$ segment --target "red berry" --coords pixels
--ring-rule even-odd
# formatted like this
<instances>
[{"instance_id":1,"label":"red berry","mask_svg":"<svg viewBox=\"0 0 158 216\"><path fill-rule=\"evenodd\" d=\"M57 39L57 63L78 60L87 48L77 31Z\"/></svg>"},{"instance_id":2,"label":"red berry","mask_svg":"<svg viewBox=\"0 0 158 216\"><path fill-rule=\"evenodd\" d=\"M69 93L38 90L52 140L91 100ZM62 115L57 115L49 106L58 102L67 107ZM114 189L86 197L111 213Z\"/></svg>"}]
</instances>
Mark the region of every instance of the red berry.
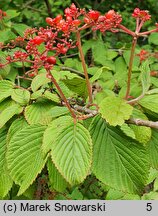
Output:
<instances>
[{"instance_id":1,"label":"red berry","mask_svg":"<svg viewBox=\"0 0 158 216\"><path fill-rule=\"evenodd\" d=\"M66 21L71 22L72 21L72 17L70 16L66 16Z\"/></svg>"},{"instance_id":2,"label":"red berry","mask_svg":"<svg viewBox=\"0 0 158 216\"><path fill-rule=\"evenodd\" d=\"M92 20L96 21L99 17L100 13L97 11L92 10L90 11L89 11L88 15Z\"/></svg>"},{"instance_id":3,"label":"red berry","mask_svg":"<svg viewBox=\"0 0 158 216\"><path fill-rule=\"evenodd\" d=\"M53 56L51 56L47 58L47 62L50 64L56 64L56 58Z\"/></svg>"},{"instance_id":4,"label":"red berry","mask_svg":"<svg viewBox=\"0 0 158 216\"><path fill-rule=\"evenodd\" d=\"M77 10L77 9L74 3L72 3L70 7L72 10Z\"/></svg>"},{"instance_id":5,"label":"red berry","mask_svg":"<svg viewBox=\"0 0 158 216\"><path fill-rule=\"evenodd\" d=\"M30 73L29 72L28 77L34 77L35 75L35 73Z\"/></svg>"},{"instance_id":6,"label":"red berry","mask_svg":"<svg viewBox=\"0 0 158 216\"><path fill-rule=\"evenodd\" d=\"M57 18L54 18L54 22L57 24L58 23L62 20L62 14L61 16L60 14L55 17Z\"/></svg>"},{"instance_id":7,"label":"red berry","mask_svg":"<svg viewBox=\"0 0 158 216\"><path fill-rule=\"evenodd\" d=\"M53 23L53 19L49 17L48 18L47 16L46 21L49 25L52 25Z\"/></svg>"},{"instance_id":8,"label":"red berry","mask_svg":"<svg viewBox=\"0 0 158 216\"><path fill-rule=\"evenodd\" d=\"M68 49L64 47L60 49L60 53L65 54L67 54L65 53L69 50Z\"/></svg>"},{"instance_id":9,"label":"red berry","mask_svg":"<svg viewBox=\"0 0 158 216\"><path fill-rule=\"evenodd\" d=\"M76 19L72 21L72 25L77 27L78 26L81 24L81 20Z\"/></svg>"},{"instance_id":10,"label":"red berry","mask_svg":"<svg viewBox=\"0 0 158 216\"><path fill-rule=\"evenodd\" d=\"M92 21L88 18L86 17L85 16L84 21L87 25L88 24Z\"/></svg>"},{"instance_id":11,"label":"red berry","mask_svg":"<svg viewBox=\"0 0 158 216\"><path fill-rule=\"evenodd\" d=\"M31 44L32 43L36 45L39 45L43 42L45 41L39 36L37 36L35 37L31 40Z\"/></svg>"},{"instance_id":12,"label":"red berry","mask_svg":"<svg viewBox=\"0 0 158 216\"><path fill-rule=\"evenodd\" d=\"M63 19L61 20L60 20L58 24L57 25L57 26L59 29L66 25L66 23L64 19Z\"/></svg>"},{"instance_id":13,"label":"red berry","mask_svg":"<svg viewBox=\"0 0 158 216\"><path fill-rule=\"evenodd\" d=\"M113 10L109 10L108 13L105 14L105 17L108 19L110 19L114 17L115 13L115 11Z\"/></svg>"},{"instance_id":14,"label":"red berry","mask_svg":"<svg viewBox=\"0 0 158 216\"><path fill-rule=\"evenodd\" d=\"M4 10L3 12L3 16L7 16L6 12Z\"/></svg>"},{"instance_id":15,"label":"red berry","mask_svg":"<svg viewBox=\"0 0 158 216\"><path fill-rule=\"evenodd\" d=\"M66 8L64 11L66 16L70 16L71 18L71 12L70 8Z\"/></svg>"},{"instance_id":16,"label":"red berry","mask_svg":"<svg viewBox=\"0 0 158 216\"><path fill-rule=\"evenodd\" d=\"M61 26L61 30L64 32L68 32L69 28L69 25L66 23Z\"/></svg>"},{"instance_id":17,"label":"red berry","mask_svg":"<svg viewBox=\"0 0 158 216\"><path fill-rule=\"evenodd\" d=\"M12 61L11 56L7 56L6 59L7 61L11 61L11 59Z\"/></svg>"}]
</instances>

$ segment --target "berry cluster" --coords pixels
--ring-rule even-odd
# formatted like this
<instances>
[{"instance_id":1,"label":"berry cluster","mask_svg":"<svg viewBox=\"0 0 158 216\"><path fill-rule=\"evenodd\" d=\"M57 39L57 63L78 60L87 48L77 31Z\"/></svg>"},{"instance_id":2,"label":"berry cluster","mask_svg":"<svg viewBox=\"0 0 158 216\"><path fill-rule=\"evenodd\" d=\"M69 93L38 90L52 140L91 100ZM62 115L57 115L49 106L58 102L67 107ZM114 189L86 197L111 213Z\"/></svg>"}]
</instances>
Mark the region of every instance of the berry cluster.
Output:
<instances>
[{"instance_id":1,"label":"berry cluster","mask_svg":"<svg viewBox=\"0 0 158 216\"><path fill-rule=\"evenodd\" d=\"M150 57L154 57L154 58L158 59L158 52L156 52L152 53L146 50L143 49L135 56L139 56L140 62L140 64L143 60L144 61Z\"/></svg>"},{"instance_id":2,"label":"berry cluster","mask_svg":"<svg viewBox=\"0 0 158 216\"><path fill-rule=\"evenodd\" d=\"M140 10L139 8L135 8L133 14L132 15L133 17L144 21L145 23L146 21L151 19L151 15L148 14L150 13L146 10Z\"/></svg>"},{"instance_id":3,"label":"berry cluster","mask_svg":"<svg viewBox=\"0 0 158 216\"><path fill-rule=\"evenodd\" d=\"M139 56L140 62L141 62L145 60L149 57L149 52L143 49L136 55Z\"/></svg>"},{"instance_id":4,"label":"berry cluster","mask_svg":"<svg viewBox=\"0 0 158 216\"><path fill-rule=\"evenodd\" d=\"M98 17L97 21L94 27L93 26L93 30L98 30L98 29L102 32L104 32L108 30L113 31L113 28L116 28L120 26L118 25L122 22L122 18L121 15L120 15L113 10L108 11L103 17L102 15Z\"/></svg>"},{"instance_id":5,"label":"berry cluster","mask_svg":"<svg viewBox=\"0 0 158 216\"><path fill-rule=\"evenodd\" d=\"M75 4L71 4L71 6L65 9L63 16L59 14L54 18L46 17L46 23L50 25L45 28L41 28L37 29L36 28L28 29L24 32L24 37L18 37L7 46L14 48L16 46L25 48L25 52L20 51L16 51L13 55L6 58L7 62L5 65L15 61L28 62L31 64L30 69L31 70L26 73L30 76L36 75L41 67L43 67L48 71L50 71L56 63L57 56L61 55L65 55L68 51L70 49L77 47L79 48L78 43L74 42L71 37L72 33L76 33L88 28L90 28L95 31L95 30L99 30L102 32L109 31L116 32L122 30L126 33L131 35L135 37L143 36L145 34L149 34L152 32L158 31L158 25L156 25L156 29L143 33L139 33L143 23L150 19L151 17L147 11L136 8L131 16L136 17L137 23L136 31L134 32L130 30L121 24L122 20L122 16L113 10L109 11L102 16L99 11L91 10L90 9L87 13L85 9L81 9L77 8ZM140 57L141 61L146 57L146 53L141 52ZM7 14L0 9L0 19ZM44 48L39 49L40 45ZM3 48L3 45L0 46Z\"/></svg>"},{"instance_id":6,"label":"berry cluster","mask_svg":"<svg viewBox=\"0 0 158 216\"><path fill-rule=\"evenodd\" d=\"M49 17L46 18L46 21L47 23L58 31L62 31L64 34L65 35L69 35L70 33L71 32L76 31L76 30L81 23L81 20L77 18L81 15L83 15L85 14L85 10L84 9L80 9L76 7L74 3L69 7L71 8L66 8L64 12L64 18L62 15L58 15L57 17L53 19Z\"/></svg>"}]
</instances>

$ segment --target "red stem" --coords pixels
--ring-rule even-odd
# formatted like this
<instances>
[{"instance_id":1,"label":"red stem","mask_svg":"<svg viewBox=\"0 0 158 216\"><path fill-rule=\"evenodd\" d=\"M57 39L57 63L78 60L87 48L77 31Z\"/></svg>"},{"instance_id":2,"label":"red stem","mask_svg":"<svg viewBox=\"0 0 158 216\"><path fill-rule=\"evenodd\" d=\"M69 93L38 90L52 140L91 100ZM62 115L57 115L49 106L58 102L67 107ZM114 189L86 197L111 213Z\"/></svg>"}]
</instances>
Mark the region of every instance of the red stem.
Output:
<instances>
[{"instance_id":1,"label":"red stem","mask_svg":"<svg viewBox=\"0 0 158 216\"><path fill-rule=\"evenodd\" d=\"M130 30L124 26L120 24L119 25L118 27L128 34L134 37L135 36L135 32L134 32Z\"/></svg>"},{"instance_id":2,"label":"red stem","mask_svg":"<svg viewBox=\"0 0 158 216\"><path fill-rule=\"evenodd\" d=\"M76 119L76 115L72 109L65 96L61 89L56 80L53 76L49 70L47 70L47 72L51 80L54 84L59 92L59 93L61 97L65 103L65 104L69 110L73 118Z\"/></svg>"},{"instance_id":3,"label":"red stem","mask_svg":"<svg viewBox=\"0 0 158 216\"><path fill-rule=\"evenodd\" d=\"M158 28L154 28L156 29L152 29L152 30L140 33L139 32L139 36L142 36L150 34L154 32L158 32Z\"/></svg>"},{"instance_id":4,"label":"red stem","mask_svg":"<svg viewBox=\"0 0 158 216\"><path fill-rule=\"evenodd\" d=\"M127 87L125 99L127 100L130 93L130 86L131 82L132 68L134 57L135 53L135 49L137 41L137 37L133 37L132 45L130 58L128 72L128 74Z\"/></svg>"},{"instance_id":5,"label":"red stem","mask_svg":"<svg viewBox=\"0 0 158 216\"><path fill-rule=\"evenodd\" d=\"M77 41L77 43L79 51L80 57L82 64L83 69L86 81L88 93L89 99L89 103L91 104L93 100L92 97L92 89L89 79L87 69L85 60L84 55L82 48L80 33L78 30L76 33Z\"/></svg>"}]
</instances>

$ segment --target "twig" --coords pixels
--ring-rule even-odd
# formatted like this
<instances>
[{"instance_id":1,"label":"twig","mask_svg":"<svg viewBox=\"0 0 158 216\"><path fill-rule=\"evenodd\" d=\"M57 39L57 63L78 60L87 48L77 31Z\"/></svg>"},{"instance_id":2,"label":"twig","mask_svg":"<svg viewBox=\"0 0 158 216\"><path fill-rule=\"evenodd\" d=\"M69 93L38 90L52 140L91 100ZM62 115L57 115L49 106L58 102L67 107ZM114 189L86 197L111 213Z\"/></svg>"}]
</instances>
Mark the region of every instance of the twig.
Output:
<instances>
[{"instance_id":1,"label":"twig","mask_svg":"<svg viewBox=\"0 0 158 216\"><path fill-rule=\"evenodd\" d=\"M136 98L126 102L129 104L135 104L136 103L145 96L144 93L142 94Z\"/></svg>"},{"instance_id":2,"label":"twig","mask_svg":"<svg viewBox=\"0 0 158 216\"><path fill-rule=\"evenodd\" d=\"M88 114L91 114L91 116L94 116L98 114L98 111L89 109L90 108L80 106L78 105L74 105L73 108L78 111Z\"/></svg>"},{"instance_id":3,"label":"twig","mask_svg":"<svg viewBox=\"0 0 158 216\"><path fill-rule=\"evenodd\" d=\"M32 10L33 11L41 13L42 15L46 15L43 13L42 14L42 10L37 9L30 6L27 6L27 8Z\"/></svg>"},{"instance_id":4,"label":"twig","mask_svg":"<svg viewBox=\"0 0 158 216\"><path fill-rule=\"evenodd\" d=\"M69 67L62 66L61 68L60 66L61 70L67 70L80 76L84 78L85 77L84 74L83 74L79 71Z\"/></svg>"},{"instance_id":5,"label":"twig","mask_svg":"<svg viewBox=\"0 0 158 216\"><path fill-rule=\"evenodd\" d=\"M127 122L125 123L132 124L139 126L144 126L152 128L158 129L158 121L155 122L147 120L140 119L130 118L130 119L126 121ZM99 112L95 110L91 110L85 107L82 107L78 105L74 105L73 108L78 111L83 112L86 114L87 118L93 117L97 115L98 113Z\"/></svg>"},{"instance_id":6,"label":"twig","mask_svg":"<svg viewBox=\"0 0 158 216\"><path fill-rule=\"evenodd\" d=\"M74 53L72 54L61 56L59 56L59 59L68 58L75 57L73 56L78 56L78 53Z\"/></svg>"},{"instance_id":7,"label":"twig","mask_svg":"<svg viewBox=\"0 0 158 216\"><path fill-rule=\"evenodd\" d=\"M28 80L32 81L32 78L30 78L22 76L16 76L17 79L21 79Z\"/></svg>"},{"instance_id":8,"label":"twig","mask_svg":"<svg viewBox=\"0 0 158 216\"><path fill-rule=\"evenodd\" d=\"M27 3L23 4L22 8L21 6L21 5L17 5L20 7L21 7L21 10L25 9L25 8L35 2L35 0L29 0L31 1L27 1Z\"/></svg>"},{"instance_id":9,"label":"twig","mask_svg":"<svg viewBox=\"0 0 158 216\"><path fill-rule=\"evenodd\" d=\"M152 128L158 129L158 121L156 122L151 121L147 120L137 119L132 118L126 121L126 122L130 124L133 124L139 126L144 126Z\"/></svg>"},{"instance_id":10,"label":"twig","mask_svg":"<svg viewBox=\"0 0 158 216\"><path fill-rule=\"evenodd\" d=\"M44 0L47 8L48 14L50 17L53 17L53 13L51 11L51 5L49 1L50 0Z\"/></svg>"}]
</instances>

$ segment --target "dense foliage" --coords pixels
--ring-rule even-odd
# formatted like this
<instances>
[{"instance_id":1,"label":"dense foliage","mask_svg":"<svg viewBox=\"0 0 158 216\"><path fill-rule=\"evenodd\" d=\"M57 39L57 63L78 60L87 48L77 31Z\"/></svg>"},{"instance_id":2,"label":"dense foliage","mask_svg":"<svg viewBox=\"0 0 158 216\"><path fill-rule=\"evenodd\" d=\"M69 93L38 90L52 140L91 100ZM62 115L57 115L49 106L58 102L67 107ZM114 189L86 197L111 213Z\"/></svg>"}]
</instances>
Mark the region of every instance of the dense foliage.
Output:
<instances>
[{"instance_id":1,"label":"dense foliage","mask_svg":"<svg viewBox=\"0 0 158 216\"><path fill-rule=\"evenodd\" d=\"M158 193L158 107L158 83L157 79L158 71L158 55L157 50L158 23L154 24L148 11L137 7L133 9L130 3L120 5L118 0L116 5L111 1L112 10L107 2L107 9L104 1L100 1L100 6L97 6L99 1L87 1L86 8L80 7L83 1L77 1L76 5L67 1L55 1L32 2L31 7L29 1L15 0L5 4L0 12L0 142L0 199L7 199L139 199L158 199ZM32 9L37 12L32 23ZM23 2L24 10L20 13L20 6ZM148 5L144 5L150 7L154 2L150 0ZM122 15L115 10L120 11L125 10ZM129 20L129 11L133 12ZM94 10L90 9L93 2ZM138 1L131 1L137 5ZM128 22L125 18L128 13ZM49 8L54 4L53 9ZM150 11L154 13L154 8ZM45 4L45 10L42 9Z\"/></svg>"}]
</instances>

